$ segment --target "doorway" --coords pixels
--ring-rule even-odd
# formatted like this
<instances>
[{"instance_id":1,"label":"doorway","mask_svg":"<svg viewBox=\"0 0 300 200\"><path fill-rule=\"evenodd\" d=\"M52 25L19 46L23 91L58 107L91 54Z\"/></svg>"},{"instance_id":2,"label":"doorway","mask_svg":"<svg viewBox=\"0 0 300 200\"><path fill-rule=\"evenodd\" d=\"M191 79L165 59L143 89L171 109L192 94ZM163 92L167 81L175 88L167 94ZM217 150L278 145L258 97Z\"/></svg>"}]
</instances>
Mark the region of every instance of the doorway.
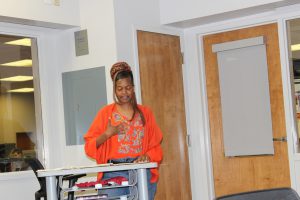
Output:
<instances>
[{"instance_id":1,"label":"doorway","mask_svg":"<svg viewBox=\"0 0 300 200\"><path fill-rule=\"evenodd\" d=\"M39 91L37 51L36 38L7 35L2 34L0 37L0 111L0 156L1 160L0 167L1 172L19 171L28 170L28 166L22 161L14 161L11 159L19 159L38 156L38 138L41 133L37 127L41 126L39 116L39 112L40 102Z\"/></svg>"},{"instance_id":2,"label":"doorway","mask_svg":"<svg viewBox=\"0 0 300 200\"><path fill-rule=\"evenodd\" d=\"M280 140L277 138L286 138L285 116L283 98L279 49L277 27L277 23L259 26L204 36L203 40L204 48L205 67L210 129L212 157L213 170L215 193L216 196L220 196L235 193L261 189L265 189L279 187L290 187L290 179L289 164L287 148L287 143L285 139ZM212 52L212 45L251 38L260 36L264 37L266 46L267 68L269 79L269 88L271 115L272 132L274 140L273 144L274 148L274 155L244 156L225 156L224 143L224 134L222 114L221 96L218 65L217 57L216 53Z\"/></svg>"},{"instance_id":3,"label":"doorway","mask_svg":"<svg viewBox=\"0 0 300 200\"><path fill-rule=\"evenodd\" d=\"M180 37L178 36L142 31L138 31L137 34L140 77L142 102L151 108L154 113L157 122L163 133L163 140L162 144L163 152L163 160L159 170L160 174L156 196L156 200L188 200L192 199L191 195L190 178L188 153L188 149L186 141L186 122L183 83L182 66L182 59L180 47Z\"/></svg>"}]
</instances>

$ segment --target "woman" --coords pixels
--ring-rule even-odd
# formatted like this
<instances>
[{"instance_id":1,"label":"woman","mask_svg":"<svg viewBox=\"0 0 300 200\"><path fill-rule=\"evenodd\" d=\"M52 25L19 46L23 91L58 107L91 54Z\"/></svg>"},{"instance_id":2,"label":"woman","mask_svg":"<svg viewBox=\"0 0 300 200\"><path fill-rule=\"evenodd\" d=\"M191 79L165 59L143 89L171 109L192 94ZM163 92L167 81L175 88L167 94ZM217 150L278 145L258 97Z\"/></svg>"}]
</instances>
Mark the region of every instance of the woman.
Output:
<instances>
[{"instance_id":1,"label":"woman","mask_svg":"<svg viewBox=\"0 0 300 200\"><path fill-rule=\"evenodd\" d=\"M143 162L155 162L160 163L162 159L162 152L160 144L162 139L162 134L156 123L153 115L150 109L144 106L137 104L134 89L134 82L132 72L130 66L125 62L118 62L113 65L110 72L113 81L114 95L114 99L115 103L106 106L99 111L90 128L84 137L86 142L85 147L86 154L96 160L98 164L106 163ZM158 168L147 170L149 199L154 199L158 178ZM121 176L128 178L128 172L108 172L103 174L99 172L98 180ZM99 191L100 193L110 195L108 196L124 195L129 193L128 188L123 188L111 190Z\"/></svg>"}]
</instances>

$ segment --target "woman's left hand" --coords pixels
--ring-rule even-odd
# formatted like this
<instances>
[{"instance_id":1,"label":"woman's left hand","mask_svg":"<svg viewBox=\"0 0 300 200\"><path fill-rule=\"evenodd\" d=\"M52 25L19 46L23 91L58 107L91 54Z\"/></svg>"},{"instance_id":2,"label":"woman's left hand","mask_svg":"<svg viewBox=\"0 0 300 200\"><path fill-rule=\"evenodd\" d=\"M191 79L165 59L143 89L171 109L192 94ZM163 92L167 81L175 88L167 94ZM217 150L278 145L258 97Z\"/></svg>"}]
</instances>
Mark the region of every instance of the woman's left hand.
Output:
<instances>
[{"instance_id":1,"label":"woman's left hand","mask_svg":"<svg viewBox=\"0 0 300 200\"><path fill-rule=\"evenodd\" d=\"M150 159L148 155L146 154L140 156L133 162L135 163L150 162Z\"/></svg>"}]
</instances>

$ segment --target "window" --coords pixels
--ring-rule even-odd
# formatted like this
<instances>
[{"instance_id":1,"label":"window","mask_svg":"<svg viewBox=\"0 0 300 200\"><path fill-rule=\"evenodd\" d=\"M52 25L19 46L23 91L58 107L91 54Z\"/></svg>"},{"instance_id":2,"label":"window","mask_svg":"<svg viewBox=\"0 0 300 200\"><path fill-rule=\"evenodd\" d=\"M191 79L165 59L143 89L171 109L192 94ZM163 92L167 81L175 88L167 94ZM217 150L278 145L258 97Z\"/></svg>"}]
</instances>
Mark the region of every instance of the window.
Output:
<instances>
[{"instance_id":1,"label":"window","mask_svg":"<svg viewBox=\"0 0 300 200\"><path fill-rule=\"evenodd\" d=\"M37 157L38 139L38 135L42 132L37 130L37 123L41 123L41 120L37 118L40 106L36 106L39 92L39 88L36 80L37 72L37 67L35 59L38 56L34 55L36 46L35 39L16 36L0 35L0 111L0 173L6 172L27 170L29 168L22 159L26 157Z\"/></svg>"}]
</instances>

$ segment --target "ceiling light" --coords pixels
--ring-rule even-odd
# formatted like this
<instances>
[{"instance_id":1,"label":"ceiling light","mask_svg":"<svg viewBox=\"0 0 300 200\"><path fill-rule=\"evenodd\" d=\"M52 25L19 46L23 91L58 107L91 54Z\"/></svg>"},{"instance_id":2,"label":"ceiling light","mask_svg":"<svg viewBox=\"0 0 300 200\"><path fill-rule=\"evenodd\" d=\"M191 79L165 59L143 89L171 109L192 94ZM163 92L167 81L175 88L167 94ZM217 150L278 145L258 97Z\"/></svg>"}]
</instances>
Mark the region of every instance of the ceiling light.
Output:
<instances>
[{"instance_id":1,"label":"ceiling light","mask_svg":"<svg viewBox=\"0 0 300 200\"><path fill-rule=\"evenodd\" d=\"M20 67L31 67L32 65L32 60L30 59L23 59L25 60L21 60L7 63L2 64L0 65L5 66Z\"/></svg>"},{"instance_id":2,"label":"ceiling light","mask_svg":"<svg viewBox=\"0 0 300 200\"><path fill-rule=\"evenodd\" d=\"M25 38L16 40L13 41L5 42L5 44L14 45L29 46L31 46L31 39L29 38Z\"/></svg>"},{"instance_id":3,"label":"ceiling light","mask_svg":"<svg viewBox=\"0 0 300 200\"><path fill-rule=\"evenodd\" d=\"M22 88L18 89L9 90L6 92L15 93L25 93L34 92L34 89L32 88Z\"/></svg>"},{"instance_id":4,"label":"ceiling light","mask_svg":"<svg viewBox=\"0 0 300 200\"><path fill-rule=\"evenodd\" d=\"M294 44L296 45L291 45L291 51L296 51L300 50L300 44Z\"/></svg>"},{"instance_id":5,"label":"ceiling light","mask_svg":"<svg viewBox=\"0 0 300 200\"><path fill-rule=\"evenodd\" d=\"M11 77L5 78L0 79L0 81L4 81L19 82L33 80L33 76L15 76Z\"/></svg>"}]
</instances>

